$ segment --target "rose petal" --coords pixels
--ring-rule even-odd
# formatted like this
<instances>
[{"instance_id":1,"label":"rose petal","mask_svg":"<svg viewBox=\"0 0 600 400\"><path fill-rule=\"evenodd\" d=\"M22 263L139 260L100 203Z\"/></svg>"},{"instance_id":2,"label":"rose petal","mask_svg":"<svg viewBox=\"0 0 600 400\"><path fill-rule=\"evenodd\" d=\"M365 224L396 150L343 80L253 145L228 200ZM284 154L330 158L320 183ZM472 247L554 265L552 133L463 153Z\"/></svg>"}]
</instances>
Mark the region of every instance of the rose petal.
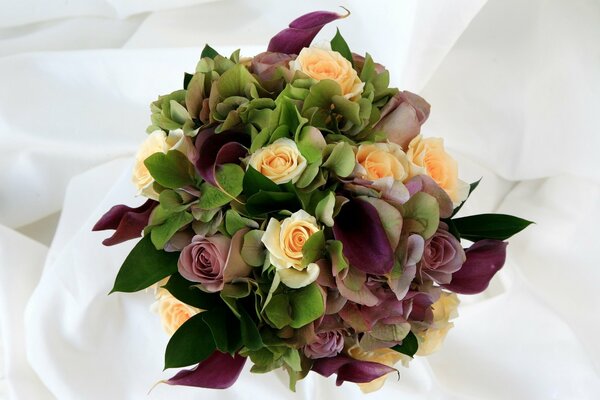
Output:
<instances>
[{"instance_id":1,"label":"rose petal","mask_svg":"<svg viewBox=\"0 0 600 400\"><path fill-rule=\"evenodd\" d=\"M247 155L247 150L245 146L249 141L249 136L242 133L228 131L216 134L213 128L209 128L198 133L196 137L196 146L198 158L195 164L197 171L204 180L218 187L215 176L215 170L216 166L226 163L234 163L239 164L241 159Z\"/></svg>"},{"instance_id":2,"label":"rose petal","mask_svg":"<svg viewBox=\"0 0 600 400\"><path fill-rule=\"evenodd\" d=\"M323 376L328 377L335 373L337 374L336 385L340 386L345 381L360 383L370 382L378 378L396 370L393 368L380 363L356 360L345 356L340 355L330 358L323 358L315 360L312 367L312 370Z\"/></svg>"},{"instance_id":3,"label":"rose petal","mask_svg":"<svg viewBox=\"0 0 600 400\"><path fill-rule=\"evenodd\" d=\"M491 279L503 266L505 262L507 242L485 239L475 243L469 248L465 250L466 260L461 269L454 273L450 284L442 285L445 289L462 294L476 294L485 290L488 286Z\"/></svg>"},{"instance_id":4,"label":"rose petal","mask_svg":"<svg viewBox=\"0 0 600 400\"><path fill-rule=\"evenodd\" d=\"M308 47L314 38L325 25L337 19L346 17L350 14L340 15L336 13L324 11L316 11L304 15L296 19L289 24L289 28L284 29L277 34L270 40L267 51L284 53L289 54L298 54L304 47Z\"/></svg>"},{"instance_id":5,"label":"rose petal","mask_svg":"<svg viewBox=\"0 0 600 400\"><path fill-rule=\"evenodd\" d=\"M165 382L170 385L189 386L216 389L224 389L233 385L238 378L246 361L246 357L243 357L237 354L233 357L228 354L215 351L210 357L200 363L193 370L182 370Z\"/></svg>"},{"instance_id":6,"label":"rose petal","mask_svg":"<svg viewBox=\"0 0 600 400\"><path fill-rule=\"evenodd\" d=\"M132 208L124 205L118 205L114 206L102 216L92 229L92 231L98 231L114 229L115 231L112 236L102 241L103 245L108 246L114 245L135 238L140 237L143 230L147 225L151 212L159 203L149 198L144 204L136 208Z\"/></svg>"},{"instance_id":7,"label":"rose petal","mask_svg":"<svg viewBox=\"0 0 600 400\"><path fill-rule=\"evenodd\" d=\"M374 206L365 201L354 199L344 204L334 221L333 232L336 240L340 240L343 244L343 254L349 260L350 265L364 272L376 275L384 275L392 269L394 261L394 253L382 224L378 213Z\"/></svg>"},{"instance_id":8,"label":"rose petal","mask_svg":"<svg viewBox=\"0 0 600 400\"><path fill-rule=\"evenodd\" d=\"M396 93L382 109L380 119L375 126L374 129L386 132L390 141L399 144L403 149L407 148L410 141L420 133L420 127L428 118L430 110L430 106L424 99L417 95L407 91Z\"/></svg>"}]
</instances>

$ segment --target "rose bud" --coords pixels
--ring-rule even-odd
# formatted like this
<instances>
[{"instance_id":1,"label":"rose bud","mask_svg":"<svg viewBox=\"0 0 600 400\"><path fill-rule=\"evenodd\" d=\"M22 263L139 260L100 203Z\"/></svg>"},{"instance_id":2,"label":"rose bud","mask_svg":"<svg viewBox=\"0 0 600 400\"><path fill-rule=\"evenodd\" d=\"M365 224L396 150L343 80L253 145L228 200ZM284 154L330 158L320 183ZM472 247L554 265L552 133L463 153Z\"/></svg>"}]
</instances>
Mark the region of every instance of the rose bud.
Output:
<instances>
[{"instance_id":1,"label":"rose bud","mask_svg":"<svg viewBox=\"0 0 600 400\"><path fill-rule=\"evenodd\" d=\"M446 224L440 222L440 226L434 235L426 241L423 256L418 266L418 275L422 279L425 277L430 279L439 284L447 284L451 282L453 273L459 270L462 266L466 259L465 253L460 243L452 234L448 232Z\"/></svg>"},{"instance_id":2,"label":"rose bud","mask_svg":"<svg viewBox=\"0 0 600 400\"><path fill-rule=\"evenodd\" d=\"M381 110L381 117L374 127L375 130L386 132L389 141L399 144L405 151L411 140L419 134L421 125L427 120L430 110L430 105L424 99L417 95L407 91L396 93Z\"/></svg>"},{"instance_id":3,"label":"rose bud","mask_svg":"<svg viewBox=\"0 0 600 400\"><path fill-rule=\"evenodd\" d=\"M178 266L179 273L187 280L201 283L202 288L210 292L217 292L223 289L224 284L230 282L236 278L248 276L252 268L244 262L240 254L244 234L247 230L239 230L231 239L223 235L206 236L198 235L194 236L190 244L183 249L179 257Z\"/></svg>"}]
</instances>

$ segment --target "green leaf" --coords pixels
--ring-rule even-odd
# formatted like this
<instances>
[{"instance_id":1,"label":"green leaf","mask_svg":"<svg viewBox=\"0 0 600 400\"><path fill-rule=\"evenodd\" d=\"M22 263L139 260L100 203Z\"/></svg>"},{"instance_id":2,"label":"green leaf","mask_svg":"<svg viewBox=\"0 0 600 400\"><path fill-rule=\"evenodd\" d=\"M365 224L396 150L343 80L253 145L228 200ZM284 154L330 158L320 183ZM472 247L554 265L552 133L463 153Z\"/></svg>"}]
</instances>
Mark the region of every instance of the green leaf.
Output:
<instances>
[{"instance_id":1,"label":"green leaf","mask_svg":"<svg viewBox=\"0 0 600 400\"><path fill-rule=\"evenodd\" d=\"M152 228L150 235L152 242L157 249L162 249L175 233L185 226L192 222L194 218L191 213L183 211L173 214L162 224Z\"/></svg>"},{"instance_id":2,"label":"green leaf","mask_svg":"<svg viewBox=\"0 0 600 400\"><path fill-rule=\"evenodd\" d=\"M295 194L287 192L278 192L262 191L262 190L247 199L246 206L248 213L255 216L263 215L271 212L283 210L295 211L299 209L300 205L295 195Z\"/></svg>"},{"instance_id":3,"label":"green leaf","mask_svg":"<svg viewBox=\"0 0 600 400\"><path fill-rule=\"evenodd\" d=\"M468 199L473 191L476 189L481 181L482 178L480 178L480 179L470 184L469 192L467 197L460 205L455 208L450 218L457 214Z\"/></svg>"},{"instance_id":4,"label":"green leaf","mask_svg":"<svg viewBox=\"0 0 600 400\"><path fill-rule=\"evenodd\" d=\"M170 100L170 116L173 121L179 124L183 125L186 121L190 119L190 116L186 108L178 102L174 100Z\"/></svg>"},{"instance_id":5,"label":"green leaf","mask_svg":"<svg viewBox=\"0 0 600 400\"><path fill-rule=\"evenodd\" d=\"M231 315L228 311L220 309L216 309L202 313L204 322L209 328L217 349L223 352L233 353L236 350L237 344L231 341L230 334L232 333L228 327L228 316Z\"/></svg>"},{"instance_id":6,"label":"green leaf","mask_svg":"<svg viewBox=\"0 0 600 400\"><path fill-rule=\"evenodd\" d=\"M321 258L323 251L325 247L325 241L324 232L320 230L311 235L303 246L302 251L303 258L302 259L302 266L306 266L311 263L316 261Z\"/></svg>"},{"instance_id":7,"label":"green leaf","mask_svg":"<svg viewBox=\"0 0 600 400\"><path fill-rule=\"evenodd\" d=\"M259 331L255 323L250 316L247 311L243 307L239 307L240 317L241 332L242 342L249 350L257 350L264 346Z\"/></svg>"},{"instance_id":8,"label":"green leaf","mask_svg":"<svg viewBox=\"0 0 600 400\"><path fill-rule=\"evenodd\" d=\"M327 250L329 251L330 257L332 264L333 270L337 272L333 275L336 275L345 269L349 267L349 264L343 254L343 242L336 240L331 240L327 242Z\"/></svg>"},{"instance_id":9,"label":"green leaf","mask_svg":"<svg viewBox=\"0 0 600 400\"><path fill-rule=\"evenodd\" d=\"M296 290L291 291L289 294L289 302L292 313L292 319L289 325L293 328L298 328L302 327L322 316L325 311L323 297L321 291L316 283L312 283L312 284Z\"/></svg>"},{"instance_id":10,"label":"green leaf","mask_svg":"<svg viewBox=\"0 0 600 400\"><path fill-rule=\"evenodd\" d=\"M118 273L113 287L110 293L117 292L135 292L146 288L168 276L176 273L178 269L177 264L180 253L170 253L158 250L154 247L149 236L144 236L136 245L127 257Z\"/></svg>"},{"instance_id":11,"label":"green leaf","mask_svg":"<svg viewBox=\"0 0 600 400\"><path fill-rule=\"evenodd\" d=\"M298 349L288 348L286 352L283 355L283 361L294 371L300 371L302 370L300 357Z\"/></svg>"},{"instance_id":12,"label":"green leaf","mask_svg":"<svg viewBox=\"0 0 600 400\"><path fill-rule=\"evenodd\" d=\"M201 54L201 58L203 58L207 57L213 59L219 54L218 52L207 44L205 44L205 46L202 51Z\"/></svg>"},{"instance_id":13,"label":"green leaf","mask_svg":"<svg viewBox=\"0 0 600 400\"><path fill-rule=\"evenodd\" d=\"M161 152L155 153L146 159L144 163L153 178L161 185L167 188L175 189L187 186L194 183L193 179L190 173L192 167L190 162L184 154L176 150L169 150L166 154Z\"/></svg>"},{"instance_id":14,"label":"green leaf","mask_svg":"<svg viewBox=\"0 0 600 400\"><path fill-rule=\"evenodd\" d=\"M392 347L392 349L398 352L409 356L414 358L414 354L418 351L418 342L416 336L410 331L407 336L403 339L401 344Z\"/></svg>"},{"instance_id":15,"label":"green leaf","mask_svg":"<svg viewBox=\"0 0 600 400\"><path fill-rule=\"evenodd\" d=\"M185 73L184 72L183 89L187 89L190 82L194 75L193 74Z\"/></svg>"},{"instance_id":16,"label":"green leaf","mask_svg":"<svg viewBox=\"0 0 600 400\"><path fill-rule=\"evenodd\" d=\"M339 53L345 58L354 66L353 63L352 54L350 49L347 43L340 33L339 29L337 29L336 34L331 41L331 49Z\"/></svg>"},{"instance_id":17,"label":"green leaf","mask_svg":"<svg viewBox=\"0 0 600 400\"><path fill-rule=\"evenodd\" d=\"M208 358L216 349L215 343L206 323L204 321L204 313L200 313L187 320L172 336L167 345L165 355L165 369L170 368L177 368L184 367L198 363Z\"/></svg>"},{"instance_id":18,"label":"green leaf","mask_svg":"<svg viewBox=\"0 0 600 400\"><path fill-rule=\"evenodd\" d=\"M336 95L343 95L342 90L339 84L333 80L325 79L318 82L311 87L310 91L303 104L302 112L303 116L309 110L314 107L325 110L330 110L332 102L332 97Z\"/></svg>"},{"instance_id":19,"label":"green leaf","mask_svg":"<svg viewBox=\"0 0 600 400\"><path fill-rule=\"evenodd\" d=\"M251 166L248 166L243 179L243 193L248 197L249 197L257 193L261 190L269 192L280 192L281 190L279 186L268 178L260 173L256 169Z\"/></svg>"},{"instance_id":20,"label":"green leaf","mask_svg":"<svg viewBox=\"0 0 600 400\"><path fill-rule=\"evenodd\" d=\"M205 292L196 287L197 283L191 282L182 277L179 273L174 273L163 287L165 289L178 300L184 303L197 308L205 310L210 310L222 304L219 294L209 293Z\"/></svg>"},{"instance_id":21,"label":"green leaf","mask_svg":"<svg viewBox=\"0 0 600 400\"><path fill-rule=\"evenodd\" d=\"M306 158L308 165L317 162L321 163L323 150L326 146L326 142L320 130L312 126L304 126L296 136L296 140L300 153Z\"/></svg>"},{"instance_id":22,"label":"green leaf","mask_svg":"<svg viewBox=\"0 0 600 400\"><path fill-rule=\"evenodd\" d=\"M529 226L533 222L510 215L500 214L482 214L478 215L452 219L453 222L461 237L467 240L476 241L484 239L505 240Z\"/></svg>"}]
</instances>

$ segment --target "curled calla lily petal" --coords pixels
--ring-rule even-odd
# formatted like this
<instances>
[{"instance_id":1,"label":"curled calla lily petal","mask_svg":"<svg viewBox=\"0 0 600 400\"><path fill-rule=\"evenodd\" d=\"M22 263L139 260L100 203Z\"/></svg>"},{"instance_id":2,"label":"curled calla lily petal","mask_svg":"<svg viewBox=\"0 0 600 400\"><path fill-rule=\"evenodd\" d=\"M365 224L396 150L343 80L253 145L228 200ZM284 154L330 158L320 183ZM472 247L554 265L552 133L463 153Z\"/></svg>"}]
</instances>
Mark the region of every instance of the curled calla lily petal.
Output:
<instances>
[{"instance_id":1,"label":"curled calla lily petal","mask_svg":"<svg viewBox=\"0 0 600 400\"><path fill-rule=\"evenodd\" d=\"M111 246L132 239L140 237L143 230L148 224L149 217L152 211L159 203L150 199L138 208L133 208L123 205L118 205L114 206L102 216L92 229L92 231L98 231L114 229L115 231L112 236L106 239L102 243L106 246Z\"/></svg>"},{"instance_id":2,"label":"curled calla lily petal","mask_svg":"<svg viewBox=\"0 0 600 400\"><path fill-rule=\"evenodd\" d=\"M496 240L485 239L475 243L469 248L465 250L466 260L461 269L453 273L451 282L441 286L444 288L453 292L463 294L475 294L480 293L487 288L492 277L503 267L506 257L506 248L509 243Z\"/></svg>"},{"instance_id":3,"label":"curled calla lily petal","mask_svg":"<svg viewBox=\"0 0 600 400\"><path fill-rule=\"evenodd\" d=\"M350 13L343 15L326 11L316 11L304 15L291 22L288 27L277 34L270 40L267 51L272 52L277 52L289 54L298 54L304 47L308 47L314 38L323 27L327 24L338 19L347 17Z\"/></svg>"},{"instance_id":4,"label":"curled calla lily petal","mask_svg":"<svg viewBox=\"0 0 600 400\"><path fill-rule=\"evenodd\" d=\"M228 354L215 351L211 356L197 365L194 369L181 371L171 378L164 382L170 385L189 386L216 389L224 389L233 385L238 378L246 361L246 357L243 357L237 354L233 357Z\"/></svg>"},{"instance_id":5,"label":"curled calla lily petal","mask_svg":"<svg viewBox=\"0 0 600 400\"><path fill-rule=\"evenodd\" d=\"M334 220L333 232L335 239L343 242L343 254L348 260L351 266L369 274L384 275L392 269L394 262L394 253L376 208L368 202L358 199L352 199L343 206Z\"/></svg>"},{"instance_id":6,"label":"curled calla lily petal","mask_svg":"<svg viewBox=\"0 0 600 400\"><path fill-rule=\"evenodd\" d=\"M323 358L315 360L313 365L312 370L323 376L328 377L335 373L337 374L336 385L339 386L345 381L357 383L363 383L370 382L393 371L397 371L396 369L380 363L356 360L346 356L338 355L339 356L328 358Z\"/></svg>"},{"instance_id":7,"label":"curled calla lily petal","mask_svg":"<svg viewBox=\"0 0 600 400\"><path fill-rule=\"evenodd\" d=\"M239 164L241 159L247 155L247 147L249 140L249 136L242 133L229 131L216 134L213 128L209 128L198 133L196 140L197 159L195 162L195 167L202 178L213 185L218 186L215 175L215 170L218 165L229 163Z\"/></svg>"}]
</instances>

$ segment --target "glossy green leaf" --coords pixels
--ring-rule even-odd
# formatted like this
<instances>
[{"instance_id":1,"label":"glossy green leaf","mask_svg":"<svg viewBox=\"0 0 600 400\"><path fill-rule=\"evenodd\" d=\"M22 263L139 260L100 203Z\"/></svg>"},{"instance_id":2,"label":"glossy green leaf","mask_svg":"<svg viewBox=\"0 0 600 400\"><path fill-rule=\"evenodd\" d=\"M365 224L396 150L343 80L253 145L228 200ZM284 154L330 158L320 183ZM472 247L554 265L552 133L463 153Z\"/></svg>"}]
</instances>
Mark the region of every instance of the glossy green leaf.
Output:
<instances>
[{"instance_id":1,"label":"glossy green leaf","mask_svg":"<svg viewBox=\"0 0 600 400\"><path fill-rule=\"evenodd\" d=\"M117 276L111 292L135 292L144 289L177 272L177 262L179 257L179 253L169 253L155 248L151 241L150 236L144 236L135 246L125 260Z\"/></svg>"},{"instance_id":2,"label":"glossy green leaf","mask_svg":"<svg viewBox=\"0 0 600 400\"><path fill-rule=\"evenodd\" d=\"M198 363L209 357L215 351L216 346L210 331L204 320L204 316L200 313L187 320L173 335L167 345L165 355L165 368L177 368L184 367Z\"/></svg>"},{"instance_id":3,"label":"glossy green leaf","mask_svg":"<svg viewBox=\"0 0 600 400\"><path fill-rule=\"evenodd\" d=\"M418 342L416 336L410 331L407 336L403 339L401 344L392 347L392 349L398 352L409 356L413 358L418 350Z\"/></svg>"},{"instance_id":4,"label":"glossy green leaf","mask_svg":"<svg viewBox=\"0 0 600 400\"><path fill-rule=\"evenodd\" d=\"M467 240L476 241L484 239L505 240L529 226L533 222L510 215L500 214L481 214L477 215L452 219L453 224L460 234L461 237Z\"/></svg>"},{"instance_id":5,"label":"glossy green leaf","mask_svg":"<svg viewBox=\"0 0 600 400\"><path fill-rule=\"evenodd\" d=\"M323 296L319 287L315 282L302 288L289 292L289 302L292 312L292 320L289 325L293 328L298 328L302 327L322 316L325 310Z\"/></svg>"},{"instance_id":6,"label":"glossy green leaf","mask_svg":"<svg viewBox=\"0 0 600 400\"><path fill-rule=\"evenodd\" d=\"M207 44L205 44L205 46L202 51L201 54L201 58L203 58L207 57L213 59L219 54L217 51Z\"/></svg>"},{"instance_id":7,"label":"glossy green leaf","mask_svg":"<svg viewBox=\"0 0 600 400\"><path fill-rule=\"evenodd\" d=\"M251 166L249 166L245 173L243 180L243 193L248 197L252 196L261 190L269 192L277 192L281 191L280 187L268 178L260 173L256 169Z\"/></svg>"},{"instance_id":8,"label":"glossy green leaf","mask_svg":"<svg viewBox=\"0 0 600 400\"><path fill-rule=\"evenodd\" d=\"M275 328L280 329L288 325L292 322L292 318L290 314L290 305L288 296L284 294L280 293L272 296L264 311L267 318Z\"/></svg>"},{"instance_id":9,"label":"glossy green leaf","mask_svg":"<svg viewBox=\"0 0 600 400\"><path fill-rule=\"evenodd\" d=\"M240 322L242 342L244 346L250 350L257 350L264 346L259 331L255 323L244 307L239 307L240 317Z\"/></svg>"},{"instance_id":10,"label":"glossy green leaf","mask_svg":"<svg viewBox=\"0 0 600 400\"><path fill-rule=\"evenodd\" d=\"M283 210L295 211L299 209L300 205L295 195L295 194L287 192L278 192L262 191L262 190L247 199L246 206L248 213L255 216L263 215L271 212Z\"/></svg>"},{"instance_id":11,"label":"glossy green leaf","mask_svg":"<svg viewBox=\"0 0 600 400\"><path fill-rule=\"evenodd\" d=\"M337 28L336 34L331 41L331 49L338 52L345 58L353 65L352 53L347 43Z\"/></svg>"},{"instance_id":12,"label":"glossy green leaf","mask_svg":"<svg viewBox=\"0 0 600 400\"><path fill-rule=\"evenodd\" d=\"M204 310L209 310L219 306L223 303L222 302L218 294L205 292L196 287L197 283L191 282L182 277L179 273L174 273L163 287L176 298L182 302L191 306Z\"/></svg>"}]
</instances>

